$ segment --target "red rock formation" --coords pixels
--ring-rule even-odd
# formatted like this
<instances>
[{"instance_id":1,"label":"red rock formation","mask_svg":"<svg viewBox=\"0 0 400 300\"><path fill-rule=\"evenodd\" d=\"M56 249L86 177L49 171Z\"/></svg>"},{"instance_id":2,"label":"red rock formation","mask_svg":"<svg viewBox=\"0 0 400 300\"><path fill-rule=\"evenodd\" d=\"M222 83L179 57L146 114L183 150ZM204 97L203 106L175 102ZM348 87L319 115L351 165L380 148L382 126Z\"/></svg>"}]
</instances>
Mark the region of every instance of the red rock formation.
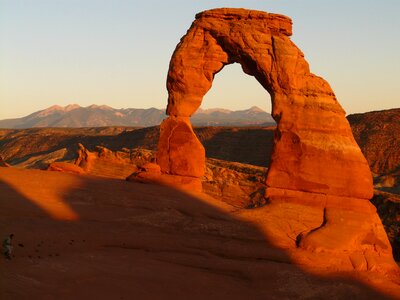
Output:
<instances>
[{"instance_id":1,"label":"red rock formation","mask_svg":"<svg viewBox=\"0 0 400 300\"><path fill-rule=\"evenodd\" d=\"M270 224L266 234L283 247L291 248L294 239L296 247L309 252L318 252L319 265L325 265L331 268L366 270L377 269L384 271L397 269L392 256L391 247L375 209L367 200L373 196L372 176L368 164L354 138L344 112L328 83L323 79L311 73L302 53L290 39L292 22L288 17L257 11L224 8L210 10L197 14L193 24L177 46L171 59L167 82L167 87L169 94L167 112L169 116L162 124L158 148L157 159L162 175L186 178L200 178L204 171L204 150L192 130L189 118L199 107L203 97L211 87L214 76L227 64L240 63L244 72L255 77L260 84L270 93L272 102L272 115L278 124L274 138L274 147L266 181L266 196L269 201L268 209L265 213L278 219L285 219L287 231ZM292 256L301 261L302 254L296 250ZM287 240L287 236L293 236L293 241ZM295 214L290 218L295 205Z\"/></svg>"},{"instance_id":2,"label":"red rock formation","mask_svg":"<svg viewBox=\"0 0 400 300\"><path fill-rule=\"evenodd\" d=\"M271 95L273 116L278 123L274 141L274 148L271 164L267 178L267 185L271 187L369 199L372 195L372 180L368 165L353 137L344 112L327 82L321 78L312 74L302 52L290 40L292 21L285 16L241 9L215 9L199 13L189 30L178 45L171 59L167 82L169 95L167 112L171 117L163 123L168 124L179 119L183 122L194 113L201 103L203 97L211 87L214 76L226 65L237 62L241 64L244 72L255 77ZM198 165L186 163L189 155L172 156L170 149L177 149L187 140L190 128L186 129L185 137L179 133L173 133L173 127L164 126L160 138L157 160L162 167L162 171L169 174L200 177ZM199 158L203 155L199 147L190 150L190 157ZM190 136L190 140L196 141L195 136ZM177 167L168 169L168 165ZM170 140L171 133L174 139ZM187 153L186 149L181 153Z\"/></svg>"},{"instance_id":3,"label":"red rock formation","mask_svg":"<svg viewBox=\"0 0 400 300\"><path fill-rule=\"evenodd\" d=\"M205 149L196 136L193 130L188 117L169 117L161 123L160 134L160 138L158 144L157 162L160 166L163 173L183 176L200 177L204 174L205 156Z\"/></svg>"},{"instance_id":4,"label":"red rock formation","mask_svg":"<svg viewBox=\"0 0 400 300\"><path fill-rule=\"evenodd\" d=\"M96 146L96 151L92 152L87 149L81 144L79 144L78 156L75 161L75 165L79 166L81 168L86 172L93 175L114 178L125 179L129 175L137 171L137 166L132 160L130 151L126 152L114 152L104 147L100 146Z\"/></svg>"},{"instance_id":5,"label":"red rock formation","mask_svg":"<svg viewBox=\"0 0 400 300\"><path fill-rule=\"evenodd\" d=\"M0 155L0 167L10 167L10 165L4 161L2 157Z\"/></svg>"},{"instance_id":6,"label":"red rock formation","mask_svg":"<svg viewBox=\"0 0 400 300\"><path fill-rule=\"evenodd\" d=\"M50 164L47 169L49 171L56 171L69 173L78 174L85 174L85 172L82 168L77 165L71 163L63 162L54 162Z\"/></svg>"}]
</instances>

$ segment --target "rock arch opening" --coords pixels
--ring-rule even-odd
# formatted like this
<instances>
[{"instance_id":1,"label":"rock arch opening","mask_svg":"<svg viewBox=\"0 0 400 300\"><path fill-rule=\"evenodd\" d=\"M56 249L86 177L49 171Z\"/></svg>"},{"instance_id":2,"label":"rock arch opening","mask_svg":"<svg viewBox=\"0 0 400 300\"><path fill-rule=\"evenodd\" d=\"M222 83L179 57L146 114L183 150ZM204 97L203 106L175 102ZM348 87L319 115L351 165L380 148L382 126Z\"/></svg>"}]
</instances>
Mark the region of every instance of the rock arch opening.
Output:
<instances>
[{"instance_id":1,"label":"rock arch opening","mask_svg":"<svg viewBox=\"0 0 400 300\"><path fill-rule=\"evenodd\" d=\"M254 77L244 73L240 64L238 63L232 63L234 64L225 65L214 77L211 88L203 97L201 108L207 109L210 108L215 108L217 103L218 108L221 108L233 110L245 110L254 107L258 107L268 113L271 113L271 99L269 94L257 81Z\"/></svg>"},{"instance_id":2,"label":"rock arch opening","mask_svg":"<svg viewBox=\"0 0 400 300\"><path fill-rule=\"evenodd\" d=\"M264 167L268 167L272 151L274 128L276 124L270 114L271 110L271 101L269 93L252 77L243 72L240 64L234 63L226 66L214 76L211 89L205 94L201 106L190 119L191 123L195 127L195 133L205 148L207 158L218 159Z\"/></svg>"}]
</instances>

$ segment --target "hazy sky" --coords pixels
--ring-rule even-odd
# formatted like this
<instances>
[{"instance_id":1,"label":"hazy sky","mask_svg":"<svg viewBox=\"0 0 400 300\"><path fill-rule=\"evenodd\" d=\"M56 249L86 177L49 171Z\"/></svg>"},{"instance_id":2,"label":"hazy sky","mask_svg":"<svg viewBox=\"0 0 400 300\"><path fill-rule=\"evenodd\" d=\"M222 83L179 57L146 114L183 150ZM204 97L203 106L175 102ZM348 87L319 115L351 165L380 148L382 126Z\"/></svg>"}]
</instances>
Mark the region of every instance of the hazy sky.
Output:
<instances>
[{"instance_id":1,"label":"hazy sky","mask_svg":"<svg viewBox=\"0 0 400 300\"><path fill-rule=\"evenodd\" d=\"M198 11L219 7L242 7L289 15L293 20L293 40L304 53L313 73L323 77L330 83L344 109L350 113L400 107L400 0L367 1L342 0L208 1L172 0L168 1L104 0L0 0L0 119L19 117L55 104L64 105L75 103L84 106L92 104L104 104L117 108L164 108L168 99L165 84L169 61L176 44L189 27ZM254 105L269 111L271 106L269 96L254 78L244 74L239 65L226 66L216 77L212 88L203 101L203 108L220 107L231 109L244 109Z\"/></svg>"}]
</instances>

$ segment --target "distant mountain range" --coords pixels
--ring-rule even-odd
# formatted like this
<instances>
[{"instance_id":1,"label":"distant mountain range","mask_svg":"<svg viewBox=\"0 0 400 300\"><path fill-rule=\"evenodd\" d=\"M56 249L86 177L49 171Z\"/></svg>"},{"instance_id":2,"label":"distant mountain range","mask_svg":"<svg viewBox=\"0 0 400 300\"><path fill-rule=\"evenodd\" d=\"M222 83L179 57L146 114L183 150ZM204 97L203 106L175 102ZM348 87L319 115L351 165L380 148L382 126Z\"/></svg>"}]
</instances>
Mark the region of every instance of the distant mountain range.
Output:
<instances>
[{"instance_id":1,"label":"distant mountain range","mask_svg":"<svg viewBox=\"0 0 400 300\"><path fill-rule=\"evenodd\" d=\"M86 107L82 107L76 104L72 104L64 107L55 105L43 110L35 112L27 116L19 118L0 120L0 128L13 128L52 127L92 127L115 126L122 126L145 127L159 125L166 116L165 111L157 108L141 109L128 108L126 109L117 109L104 105L91 105ZM255 106L247 110L233 111L225 109L199 109L191 118L192 124L196 126L241 126L264 125L274 125L275 123L270 114Z\"/></svg>"}]
</instances>

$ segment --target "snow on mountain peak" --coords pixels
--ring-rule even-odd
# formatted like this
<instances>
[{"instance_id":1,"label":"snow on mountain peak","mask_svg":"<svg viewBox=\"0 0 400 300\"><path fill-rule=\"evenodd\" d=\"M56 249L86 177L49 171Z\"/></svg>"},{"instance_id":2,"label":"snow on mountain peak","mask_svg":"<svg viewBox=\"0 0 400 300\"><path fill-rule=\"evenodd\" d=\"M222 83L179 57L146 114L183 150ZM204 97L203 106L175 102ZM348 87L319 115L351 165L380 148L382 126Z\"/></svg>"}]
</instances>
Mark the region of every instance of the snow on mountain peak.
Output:
<instances>
[{"instance_id":1,"label":"snow on mountain peak","mask_svg":"<svg viewBox=\"0 0 400 300\"><path fill-rule=\"evenodd\" d=\"M65 111L69 111L79 108L81 108L81 106L77 104L70 104L66 106L62 109Z\"/></svg>"},{"instance_id":2,"label":"snow on mountain peak","mask_svg":"<svg viewBox=\"0 0 400 300\"><path fill-rule=\"evenodd\" d=\"M255 112L266 112L264 110L256 106L252 106L252 107L248 109L248 111Z\"/></svg>"},{"instance_id":3,"label":"snow on mountain peak","mask_svg":"<svg viewBox=\"0 0 400 300\"><path fill-rule=\"evenodd\" d=\"M91 105L86 107L86 108L91 109L95 109L110 110L115 110L111 107L106 105L99 105L93 104Z\"/></svg>"},{"instance_id":4,"label":"snow on mountain peak","mask_svg":"<svg viewBox=\"0 0 400 300\"><path fill-rule=\"evenodd\" d=\"M197 108L196 114L210 114L216 112L224 113L228 114L232 112L231 110L220 108L215 108L205 109L199 108L198 110Z\"/></svg>"},{"instance_id":5,"label":"snow on mountain peak","mask_svg":"<svg viewBox=\"0 0 400 300\"><path fill-rule=\"evenodd\" d=\"M80 106L76 104L70 104L64 107L63 107L59 105L54 105L46 109L39 111L36 115L40 117L45 117L52 114L57 113L61 113L70 111L75 109L80 108Z\"/></svg>"}]
</instances>

